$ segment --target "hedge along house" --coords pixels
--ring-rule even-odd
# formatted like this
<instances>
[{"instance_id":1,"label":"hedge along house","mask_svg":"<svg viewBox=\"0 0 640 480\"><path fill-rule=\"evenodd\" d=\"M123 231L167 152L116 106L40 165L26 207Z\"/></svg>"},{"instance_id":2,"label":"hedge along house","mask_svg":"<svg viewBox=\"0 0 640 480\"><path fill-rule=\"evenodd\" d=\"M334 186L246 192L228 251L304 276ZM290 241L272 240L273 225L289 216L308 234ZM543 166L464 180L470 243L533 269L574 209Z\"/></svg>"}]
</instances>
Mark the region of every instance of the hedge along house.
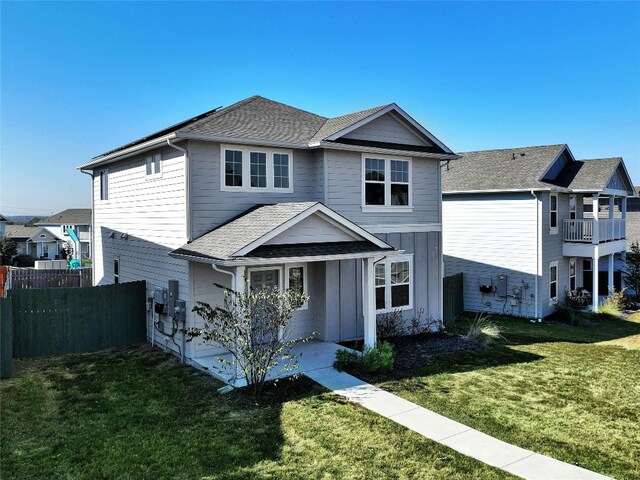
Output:
<instances>
[{"instance_id":1,"label":"hedge along house","mask_svg":"<svg viewBox=\"0 0 640 480\"><path fill-rule=\"evenodd\" d=\"M221 109L212 110L100 156L78 167L93 176L93 227L94 281L95 285L146 279L149 298L148 337L182 354L191 363L203 365L222 352L217 346L196 342L185 344L179 333L170 338L173 311L162 307L163 290L171 279L174 296L186 303L186 327L202 326L202 320L190 311L197 301L220 306L224 293L213 284L221 284L239 291L266 286L302 289L311 299L293 315L293 336L302 337L315 332L318 339L327 342L363 338L367 346L375 343L377 314L399 310L407 323L420 313L431 319L442 320L441 191L441 162L458 158L455 154L394 103L334 118L327 118L257 96Z\"/></svg>"},{"instance_id":2,"label":"hedge along house","mask_svg":"<svg viewBox=\"0 0 640 480\"><path fill-rule=\"evenodd\" d=\"M599 265L606 264L608 286L613 287L616 258L624 257L626 249L626 213L627 197L635 193L622 158L576 161L567 145L531 147L461 153L461 158L444 171L443 203L444 215L443 229L445 271L447 275L463 272L465 309L510 314L540 319L553 312L555 303L565 301L565 292L574 296L582 286L593 293L591 300L594 310L598 305ZM604 219L601 214L592 219L584 207L590 203L610 206Z\"/></svg>"}]
</instances>

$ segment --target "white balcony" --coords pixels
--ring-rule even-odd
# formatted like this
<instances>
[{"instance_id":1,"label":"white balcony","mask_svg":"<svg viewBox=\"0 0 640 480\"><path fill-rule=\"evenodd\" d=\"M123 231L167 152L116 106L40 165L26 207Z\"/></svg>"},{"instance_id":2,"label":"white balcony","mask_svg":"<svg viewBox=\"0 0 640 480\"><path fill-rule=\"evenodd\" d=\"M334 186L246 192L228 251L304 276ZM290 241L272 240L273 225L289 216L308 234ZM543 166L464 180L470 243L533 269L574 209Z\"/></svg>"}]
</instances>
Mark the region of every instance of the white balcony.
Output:
<instances>
[{"instance_id":1,"label":"white balcony","mask_svg":"<svg viewBox=\"0 0 640 480\"><path fill-rule=\"evenodd\" d=\"M592 219L576 219L570 220L566 219L563 224L563 238L565 242L578 243L585 243L596 244L621 240L626 238L626 219L599 219L597 222ZM594 229L597 223L597 230Z\"/></svg>"}]
</instances>

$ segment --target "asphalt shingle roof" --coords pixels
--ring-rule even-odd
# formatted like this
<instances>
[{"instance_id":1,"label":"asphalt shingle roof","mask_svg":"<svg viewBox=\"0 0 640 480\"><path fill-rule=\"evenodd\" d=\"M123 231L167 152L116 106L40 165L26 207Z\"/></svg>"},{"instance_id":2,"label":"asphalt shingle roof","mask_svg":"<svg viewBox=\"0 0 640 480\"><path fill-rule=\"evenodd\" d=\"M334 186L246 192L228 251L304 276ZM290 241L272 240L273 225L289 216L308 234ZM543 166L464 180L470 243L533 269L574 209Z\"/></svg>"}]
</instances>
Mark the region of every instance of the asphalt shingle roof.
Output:
<instances>
[{"instance_id":1,"label":"asphalt shingle roof","mask_svg":"<svg viewBox=\"0 0 640 480\"><path fill-rule=\"evenodd\" d=\"M443 168L443 192L497 190L511 190L541 188L549 188L550 184L538 180L556 157L567 147L563 144L556 145L468 152L459 154L461 158L450 164L448 170Z\"/></svg>"},{"instance_id":2,"label":"asphalt shingle roof","mask_svg":"<svg viewBox=\"0 0 640 480\"><path fill-rule=\"evenodd\" d=\"M65 224L72 225L91 225L91 208L87 209L68 209L57 213L36 223L36 225L61 225Z\"/></svg>"},{"instance_id":3,"label":"asphalt shingle roof","mask_svg":"<svg viewBox=\"0 0 640 480\"><path fill-rule=\"evenodd\" d=\"M11 238L15 240L20 239L27 239L31 237L37 233L41 228L39 227L29 227L22 225L7 225L5 228L5 236Z\"/></svg>"},{"instance_id":4,"label":"asphalt shingle roof","mask_svg":"<svg viewBox=\"0 0 640 480\"><path fill-rule=\"evenodd\" d=\"M573 162L580 166L577 172L567 187L574 190L602 190L623 160L620 158L608 158L606 159L593 159Z\"/></svg>"}]
</instances>

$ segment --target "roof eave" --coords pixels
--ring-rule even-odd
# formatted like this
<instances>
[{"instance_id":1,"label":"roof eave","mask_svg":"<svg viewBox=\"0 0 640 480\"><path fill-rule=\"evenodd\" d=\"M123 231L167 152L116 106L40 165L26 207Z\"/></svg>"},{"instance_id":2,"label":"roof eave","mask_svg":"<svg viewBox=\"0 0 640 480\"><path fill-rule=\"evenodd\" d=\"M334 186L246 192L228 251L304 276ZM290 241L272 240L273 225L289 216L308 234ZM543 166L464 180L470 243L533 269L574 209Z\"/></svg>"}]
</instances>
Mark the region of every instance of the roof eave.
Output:
<instances>
[{"instance_id":1,"label":"roof eave","mask_svg":"<svg viewBox=\"0 0 640 480\"><path fill-rule=\"evenodd\" d=\"M352 151L373 153L390 154L404 156L430 158L442 160L454 160L462 158L461 156L454 153L450 154L445 154L407 150L389 149L385 148L365 146L341 144L332 142L327 142L323 141L319 143L308 146L311 148L322 148L336 150Z\"/></svg>"},{"instance_id":2,"label":"roof eave","mask_svg":"<svg viewBox=\"0 0 640 480\"><path fill-rule=\"evenodd\" d=\"M311 256L283 257L273 258L251 257L245 257L227 260L208 258L182 254L169 253L170 257L207 264L214 264L220 266L229 267L263 265L290 263L297 263L340 260L356 259L372 257L377 258L382 258L392 256L403 255L406 251L393 249L391 250L379 250L355 253Z\"/></svg>"},{"instance_id":3,"label":"roof eave","mask_svg":"<svg viewBox=\"0 0 640 480\"><path fill-rule=\"evenodd\" d=\"M271 146L289 148L308 149L309 147L307 143L275 141L261 139L225 136L214 135L196 134L188 132L175 132L177 138L184 139L200 140L223 143L236 143L254 145Z\"/></svg>"}]
</instances>

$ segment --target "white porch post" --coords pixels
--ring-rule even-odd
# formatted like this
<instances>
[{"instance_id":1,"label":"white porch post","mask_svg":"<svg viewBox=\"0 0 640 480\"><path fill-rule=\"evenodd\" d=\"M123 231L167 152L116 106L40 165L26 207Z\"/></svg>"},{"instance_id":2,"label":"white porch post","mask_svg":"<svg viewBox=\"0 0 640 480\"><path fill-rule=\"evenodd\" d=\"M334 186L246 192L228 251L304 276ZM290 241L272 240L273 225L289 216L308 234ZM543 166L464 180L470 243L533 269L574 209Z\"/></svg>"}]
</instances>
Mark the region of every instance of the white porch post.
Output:
<instances>
[{"instance_id":1,"label":"white porch post","mask_svg":"<svg viewBox=\"0 0 640 480\"><path fill-rule=\"evenodd\" d=\"M363 297L364 335L364 344L365 348L371 347L375 347L376 343L376 325L375 294L374 261L373 257L367 257L362 260L363 264L363 287L362 291Z\"/></svg>"},{"instance_id":2,"label":"white porch post","mask_svg":"<svg viewBox=\"0 0 640 480\"><path fill-rule=\"evenodd\" d=\"M592 309L594 312L597 311L599 304L598 294L599 288L599 282L598 284L599 276L599 254L597 245L594 249L594 253L592 259L592 282L593 286L592 299Z\"/></svg>"},{"instance_id":3,"label":"white porch post","mask_svg":"<svg viewBox=\"0 0 640 480\"><path fill-rule=\"evenodd\" d=\"M599 194L593 194L592 199L593 197L592 214L593 218L592 222L593 222L592 244L598 245L599 241L599 225L598 220L599 220L598 216L599 206Z\"/></svg>"},{"instance_id":4,"label":"white porch post","mask_svg":"<svg viewBox=\"0 0 640 480\"><path fill-rule=\"evenodd\" d=\"M609 256L608 254L608 293L610 293L614 287L614 254L610 254Z\"/></svg>"},{"instance_id":5,"label":"white porch post","mask_svg":"<svg viewBox=\"0 0 640 480\"><path fill-rule=\"evenodd\" d=\"M246 267L242 266L239 266L234 269L233 285L230 287L236 292L241 293L245 293L246 287L246 281L245 277L246 273Z\"/></svg>"}]
</instances>

